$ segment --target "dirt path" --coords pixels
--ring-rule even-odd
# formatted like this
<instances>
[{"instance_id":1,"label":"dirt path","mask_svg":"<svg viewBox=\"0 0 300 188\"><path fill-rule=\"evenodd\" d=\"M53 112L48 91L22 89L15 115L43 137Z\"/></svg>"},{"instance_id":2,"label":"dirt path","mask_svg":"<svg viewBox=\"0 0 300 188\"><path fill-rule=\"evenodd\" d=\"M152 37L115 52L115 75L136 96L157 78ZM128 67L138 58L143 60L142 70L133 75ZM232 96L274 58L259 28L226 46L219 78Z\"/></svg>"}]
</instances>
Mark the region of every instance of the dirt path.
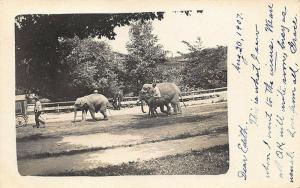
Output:
<instances>
[{"instance_id":1,"label":"dirt path","mask_svg":"<svg viewBox=\"0 0 300 188\"><path fill-rule=\"evenodd\" d=\"M51 156L56 156L68 153L76 153L86 151L105 149L109 149L113 147L127 146L151 142L155 142L185 138L193 136L197 136L217 132L227 132L227 124L221 123L227 120L226 111L220 111L202 115L200 116L194 116L176 117L178 121L174 122L174 117L165 117L162 119L153 119L149 122L144 120L140 121L136 126L132 123L111 127L102 127L97 134L88 132L85 134L79 134L44 138L19 141L17 143L17 153L19 159L30 158L32 157L37 158Z\"/></svg>"},{"instance_id":2,"label":"dirt path","mask_svg":"<svg viewBox=\"0 0 300 188\"><path fill-rule=\"evenodd\" d=\"M89 119L85 122L78 122L74 124L69 120L64 120L63 118L65 114L55 115L58 116L63 116L55 118L60 119L62 120L58 122L53 122L47 123L46 127L44 128L37 129L30 126L19 128L16 129L17 141L28 140L33 140L41 138L56 137L61 137L67 135L81 135L92 134L102 132L109 132L114 130L118 131L119 130L130 129L149 128L157 126L175 123L201 123L201 121L208 119L212 117L211 113L216 112L227 112L227 103L213 103L209 105L195 106L191 107L182 109L183 114L175 116L170 116L168 117L164 114L160 113L158 117L151 118L146 114L139 112L134 114L118 115L109 117L109 121L94 121ZM225 122L227 126L227 119L226 118ZM221 125L223 122L217 122ZM218 118L214 118L218 121Z\"/></svg>"},{"instance_id":3,"label":"dirt path","mask_svg":"<svg viewBox=\"0 0 300 188\"><path fill-rule=\"evenodd\" d=\"M132 162L150 160L159 158L170 155L183 154L193 150L200 150L218 145L228 144L227 109L226 103L192 107L183 109L183 114L175 116L167 116L160 114L160 117L152 118L144 114L131 114L116 116L112 116L109 121L87 121L83 123L79 123L75 126L68 121L48 123L46 128L40 129L29 127L17 129L17 146L18 164L19 172L23 175L41 175L65 173L69 172L70 170L83 171L89 170L110 165L118 165Z\"/></svg>"}]
</instances>

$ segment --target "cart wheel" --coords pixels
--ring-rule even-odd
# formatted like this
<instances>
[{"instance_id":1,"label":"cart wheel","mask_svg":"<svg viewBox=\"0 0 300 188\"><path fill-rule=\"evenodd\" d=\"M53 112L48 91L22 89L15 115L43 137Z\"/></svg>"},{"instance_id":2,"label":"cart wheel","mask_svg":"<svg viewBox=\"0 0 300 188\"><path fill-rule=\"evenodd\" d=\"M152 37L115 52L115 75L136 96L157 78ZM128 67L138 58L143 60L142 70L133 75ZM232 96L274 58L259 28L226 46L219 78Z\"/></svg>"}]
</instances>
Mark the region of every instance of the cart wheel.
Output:
<instances>
[{"instance_id":1,"label":"cart wheel","mask_svg":"<svg viewBox=\"0 0 300 188\"><path fill-rule=\"evenodd\" d=\"M22 116L17 116L16 119L16 127L20 127L25 126L27 122L26 121L24 117Z\"/></svg>"}]
</instances>

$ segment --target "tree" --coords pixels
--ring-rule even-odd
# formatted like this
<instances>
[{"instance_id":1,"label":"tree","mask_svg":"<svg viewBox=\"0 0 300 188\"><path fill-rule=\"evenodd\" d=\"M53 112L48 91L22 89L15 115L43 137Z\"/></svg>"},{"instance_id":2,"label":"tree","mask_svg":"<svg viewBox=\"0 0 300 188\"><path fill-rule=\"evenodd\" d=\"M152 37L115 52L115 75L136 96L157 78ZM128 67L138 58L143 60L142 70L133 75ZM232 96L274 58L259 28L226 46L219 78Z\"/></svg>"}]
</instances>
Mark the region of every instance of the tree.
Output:
<instances>
[{"instance_id":1,"label":"tree","mask_svg":"<svg viewBox=\"0 0 300 188\"><path fill-rule=\"evenodd\" d=\"M64 68L60 61L61 51L60 41L69 38L73 38L77 36L81 39L89 37L106 37L113 40L115 36L114 28L120 26L129 25L131 21L142 20L163 19L163 12L149 12L147 13L108 14L72 14L48 15L44 14L34 15L20 15L15 18L15 36L16 72L16 88L21 88L22 91L33 92L52 98L53 93L56 89L57 82L59 84L58 76L63 68Z\"/></svg>"},{"instance_id":2,"label":"tree","mask_svg":"<svg viewBox=\"0 0 300 188\"><path fill-rule=\"evenodd\" d=\"M166 51L164 51L162 45L158 44L158 40L157 36L152 33L153 29L151 22L139 21L131 25L129 32L129 37L130 41L127 44L128 57L125 64L126 68L128 74L127 85L132 86L128 88L135 93L139 91L144 83L151 83L154 81L159 81L160 77L159 70L156 66L165 62L166 62Z\"/></svg>"},{"instance_id":3,"label":"tree","mask_svg":"<svg viewBox=\"0 0 300 188\"><path fill-rule=\"evenodd\" d=\"M184 65L182 72L182 79L183 85L196 89L200 88L203 89L207 89L221 87L227 87L227 47L221 46L216 47L218 48L203 48L201 39L197 37L195 44L191 44L185 41L182 42L188 46L189 53L181 55L188 61Z\"/></svg>"},{"instance_id":4,"label":"tree","mask_svg":"<svg viewBox=\"0 0 300 188\"><path fill-rule=\"evenodd\" d=\"M68 49L68 45L72 47L70 52L61 59L61 63L63 68L60 75L58 73L58 79L59 81L56 85L56 90L52 94L56 97L62 99L65 97L74 98L90 93L95 89L99 89L99 92L107 96L112 96L119 88L122 84L118 76L118 75L122 68L122 63L119 58L116 58L117 54L112 51L110 46L106 43L102 41L96 41L90 38L86 39L80 39L76 37L72 39L68 39L61 41L61 45Z\"/></svg>"}]
</instances>

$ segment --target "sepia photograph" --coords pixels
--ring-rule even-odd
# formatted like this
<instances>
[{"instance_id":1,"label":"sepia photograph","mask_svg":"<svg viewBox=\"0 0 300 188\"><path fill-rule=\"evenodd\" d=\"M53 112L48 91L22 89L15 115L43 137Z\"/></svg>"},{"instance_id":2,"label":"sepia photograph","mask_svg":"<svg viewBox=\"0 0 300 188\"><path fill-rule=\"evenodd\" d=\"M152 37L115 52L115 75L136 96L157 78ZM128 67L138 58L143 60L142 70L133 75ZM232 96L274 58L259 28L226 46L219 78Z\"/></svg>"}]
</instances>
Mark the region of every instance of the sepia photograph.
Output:
<instances>
[{"instance_id":1,"label":"sepia photograph","mask_svg":"<svg viewBox=\"0 0 300 188\"><path fill-rule=\"evenodd\" d=\"M20 14L15 17L15 110L17 168L20 176L97 176L160 175L218 175L227 173L230 164L229 157L228 115L227 96L227 33L226 23L214 12L203 9L157 12L143 12L92 14Z\"/></svg>"}]
</instances>

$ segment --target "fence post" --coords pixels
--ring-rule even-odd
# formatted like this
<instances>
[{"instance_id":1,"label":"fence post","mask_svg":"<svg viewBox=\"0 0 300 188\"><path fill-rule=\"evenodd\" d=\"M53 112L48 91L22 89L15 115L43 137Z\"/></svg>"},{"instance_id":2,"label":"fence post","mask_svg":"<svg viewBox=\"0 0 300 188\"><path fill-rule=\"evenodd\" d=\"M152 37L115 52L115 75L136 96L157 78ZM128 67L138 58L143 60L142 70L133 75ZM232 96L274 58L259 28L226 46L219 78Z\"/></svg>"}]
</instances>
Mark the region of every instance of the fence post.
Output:
<instances>
[{"instance_id":1,"label":"fence post","mask_svg":"<svg viewBox=\"0 0 300 188\"><path fill-rule=\"evenodd\" d=\"M193 96L193 101L195 101L195 92L192 92Z\"/></svg>"},{"instance_id":2,"label":"fence post","mask_svg":"<svg viewBox=\"0 0 300 188\"><path fill-rule=\"evenodd\" d=\"M57 103L57 113L61 112L59 110L59 103Z\"/></svg>"}]
</instances>

